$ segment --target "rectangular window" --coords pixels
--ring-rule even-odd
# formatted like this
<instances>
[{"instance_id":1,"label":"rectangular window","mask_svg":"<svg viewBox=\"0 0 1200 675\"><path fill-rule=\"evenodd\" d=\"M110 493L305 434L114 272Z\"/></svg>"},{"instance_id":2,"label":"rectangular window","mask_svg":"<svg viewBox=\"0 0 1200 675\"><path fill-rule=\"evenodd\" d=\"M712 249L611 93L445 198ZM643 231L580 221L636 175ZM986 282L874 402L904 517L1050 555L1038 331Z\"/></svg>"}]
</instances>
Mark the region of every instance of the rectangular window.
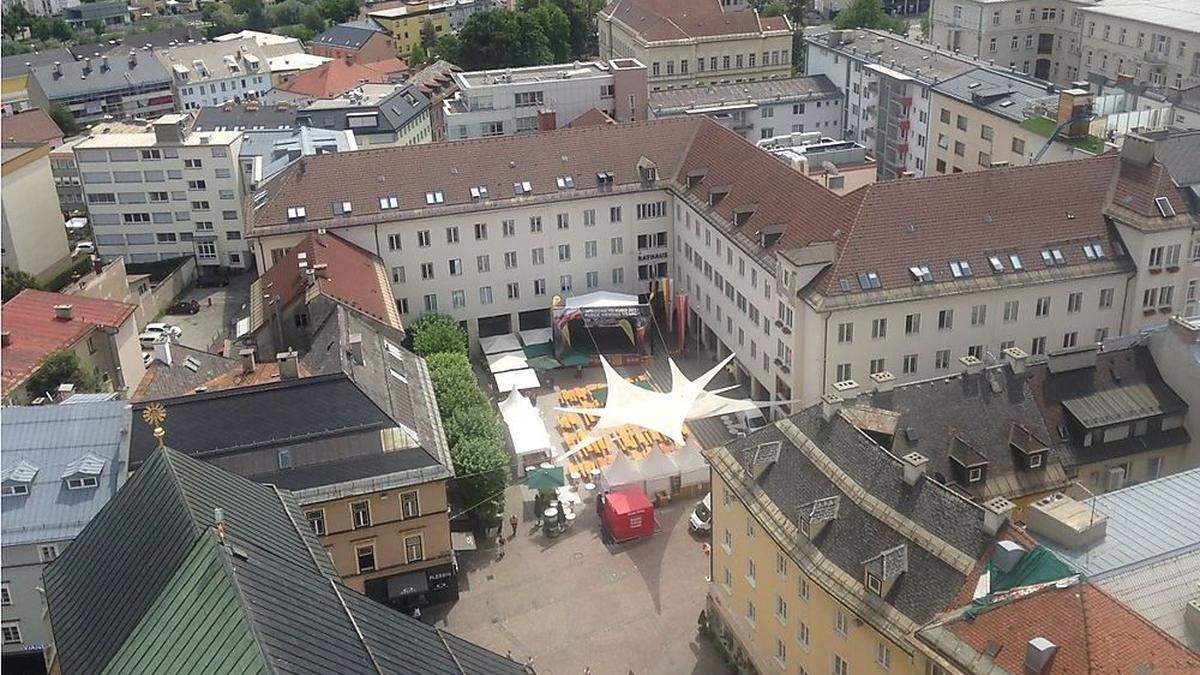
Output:
<instances>
[{"instance_id":1,"label":"rectangular window","mask_svg":"<svg viewBox=\"0 0 1200 675\"><path fill-rule=\"evenodd\" d=\"M906 315L905 324L905 331L906 335L915 335L920 333L920 313L915 313Z\"/></svg>"},{"instance_id":2,"label":"rectangular window","mask_svg":"<svg viewBox=\"0 0 1200 675\"><path fill-rule=\"evenodd\" d=\"M493 292L491 286L479 287L479 295L481 304L487 305L493 303ZM465 294L461 291L454 291L452 294L452 303L457 308L465 305ZM461 301L462 305L457 304Z\"/></svg>"},{"instance_id":3,"label":"rectangular window","mask_svg":"<svg viewBox=\"0 0 1200 675\"><path fill-rule=\"evenodd\" d=\"M951 330L953 327L953 309L947 309L945 310L940 310L938 316L938 330Z\"/></svg>"},{"instance_id":4,"label":"rectangular window","mask_svg":"<svg viewBox=\"0 0 1200 675\"><path fill-rule=\"evenodd\" d=\"M1099 301L1099 308L1102 309L1111 308L1113 303L1114 295L1114 288L1105 288L1100 290Z\"/></svg>"},{"instance_id":5,"label":"rectangular window","mask_svg":"<svg viewBox=\"0 0 1200 675\"><path fill-rule=\"evenodd\" d=\"M0 625L0 634L3 644L7 645L14 644L20 644L22 640L19 623L17 622L6 622Z\"/></svg>"},{"instance_id":6,"label":"rectangular window","mask_svg":"<svg viewBox=\"0 0 1200 675\"><path fill-rule=\"evenodd\" d=\"M371 526L371 515L368 501L360 501L351 504L352 517L352 521L354 529L358 529Z\"/></svg>"},{"instance_id":7,"label":"rectangular window","mask_svg":"<svg viewBox=\"0 0 1200 675\"><path fill-rule=\"evenodd\" d=\"M404 537L404 544L405 548L406 562L410 564L424 559L423 550L423 536L419 534Z\"/></svg>"},{"instance_id":8,"label":"rectangular window","mask_svg":"<svg viewBox=\"0 0 1200 675\"><path fill-rule=\"evenodd\" d=\"M458 290L452 290L451 294L452 300L452 307L456 309L465 308L465 291L460 289ZM488 296L490 299L490 286L488 289Z\"/></svg>"},{"instance_id":9,"label":"rectangular window","mask_svg":"<svg viewBox=\"0 0 1200 675\"><path fill-rule=\"evenodd\" d=\"M326 527L324 511L320 509L317 510L309 511L305 513L307 519L314 533L319 536L326 535Z\"/></svg>"},{"instance_id":10,"label":"rectangular window","mask_svg":"<svg viewBox=\"0 0 1200 675\"><path fill-rule=\"evenodd\" d=\"M373 543L366 545L355 546L356 562L358 573L370 572L376 569L375 551Z\"/></svg>"},{"instance_id":11,"label":"rectangular window","mask_svg":"<svg viewBox=\"0 0 1200 675\"><path fill-rule=\"evenodd\" d=\"M935 351L935 370L944 370L949 368L951 352L947 349Z\"/></svg>"},{"instance_id":12,"label":"rectangular window","mask_svg":"<svg viewBox=\"0 0 1200 675\"><path fill-rule=\"evenodd\" d=\"M1035 310L1035 317L1044 317L1048 315L1050 310L1050 303L1051 299L1048 295L1037 299Z\"/></svg>"},{"instance_id":13,"label":"rectangular window","mask_svg":"<svg viewBox=\"0 0 1200 675\"><path fill-rule=\"evenodd\" d=\"M840 323L838 326L838 343L843 344L848 344L853 342L853 332L854 324L849 322L845 323Z\"/></svg>"},{"instance_id":14,"label":"rectangular window","mask_svg":"<svg viewBox=\"0 0 1200 675\"><path fill-rule=\"evenodd\" d=\"M881 339L886 338L887 328L887 318L877 318L872 321L872 339Z\"/></svg>"},{"instance_id":15,"label":"rectangular window","mask_svg":"<svg viewBox=\"0 0 1200 675\"><path fill-rule=\"evenodd\" d=\"M987 305L973 305L971 313L971 326L980 326L985 324L986 320L986 315Z\"/></svg>"},{"instance_id":16,"label":"rectangular window","mask_svg":"<svg viewBox=\"0 0 1200 675\"><path fill-rule=\"evenodd\" d=\"M39 560L44 563L48 563L57 559L59 553L57 545L53 544L45 544L38 547L39 556Z\"/></svg>"},{"instance_id":17,"label":"rectangular window","mask_svg":"<svg viewBox=\"0 0 1200 675\"><path fill-rule=\"evenodd\" d=\"M902 370L903 374L911 374L917 372L918 362L918 356L915 354L904 355L903 359Z\"/></svg>"}]
</instances>

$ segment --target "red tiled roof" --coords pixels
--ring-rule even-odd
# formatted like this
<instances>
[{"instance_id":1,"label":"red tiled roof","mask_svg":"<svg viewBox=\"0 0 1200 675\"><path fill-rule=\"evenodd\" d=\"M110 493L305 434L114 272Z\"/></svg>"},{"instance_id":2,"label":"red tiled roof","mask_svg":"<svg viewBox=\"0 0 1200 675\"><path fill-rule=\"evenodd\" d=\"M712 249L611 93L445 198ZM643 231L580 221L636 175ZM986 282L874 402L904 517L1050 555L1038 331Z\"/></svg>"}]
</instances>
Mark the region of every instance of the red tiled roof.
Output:
<instances>
[{"instance_id":1,"label":"red tiled roof","mask_svg":"<svg viewBox=\"0 0 1200 675\"><path fill-rule=\"evenodd\" d=\"M1026 645L1034 637L1043 637L1058 647L1045 673L1055 674L1118 673L1136 673L1139 666L1149 667L1143 672L1166 673L1197 672L1200 668L1200 657L1092 584L1082 581L1066 588L1050 587L1023 598L991 606L972 619L957 619L945 625L953 634L967 643L978 653L983 653L990 642L1001 646L994 658L995 664L1011 673L1023 673Z\"/></svg>"},{"instance_id":2,"label":"red tiled roof","mask_svg":"<svg viewBox=\"0 0 1200 675\"><path fill-rule=\"evenodd\" d=\"M38 107L20 112L10 116L4 116L0 128L0 135L5 143L35 143L50 142L54 147L62 143L63 133L49 115Z\"/></svg>"},{"instance_id":3,"label":"red tiled roof","mask_svg":"<svg viewBox=\"0 0 1200 675\"><path fill-rule=\"evenodd\" d=\"M847 279L851 293L860 293L857 274L872 271L879 275L883 289L913 286L909 267L928 264L935 282L954 280L949 265L950 261L967 260L975 277L993 274L986 256L999 254L1009 270L1007 254L1017 253L1026 271L1044 269L1040 252L1053 245L1061 250L1067 265L1088 262L1081 245L1100 241L1109 260L1115 256L1110 233L1102 211L1119 161L1114 154L1082 160L874 183L847 195L847 202L857 205L849 225L840 238L838 258L819 281L818 291L827 296L843 295L839 280Z\"/></svg>"},{"instance_id":4,"label":"red tiled roof","mask_svg":"<svg viewBox=\"0 0 1200 675\"><path fill-rule=\"evenodd\" d=\"M647 41L679 40L688 38L740 34L774 30L788 30L788 23L784 17L761 17L756 10L748 9L735 10L722 7L719 0L614 0L601 13L612 17L628 26Z\"/></svg>"},{"instance_id":5,"label":"red tiled roof","mask_svg":"<svg viewBox=\"0 0 1200 675\"><path fill-rule=\"evenodd\" d=\"M1148 165L1142 165L1122 159L1112 199L1114 205L1128 209L1142 216L1159 219L1163 218L1155 203L1155 199L1159 197L1167 198L1178 215L1185 215L1189 209L1187 203L1172 179L1169 172L1162 164L1155 162Z\"/></svg>"},{"instance_id":6,"label":"red tiled roof","mask_svg":"<svg viewBox=\"0 0 1200 675\"><path fill-rule=\"evenodd\" d=\"M407 68L402 60L394 58L368 64L349 63L339 58L300 73L280 84L277 88L290 93L322 99L337 97L364 83L390 83L392 75Z\"/></svg>"},{"instance_id":7,"label":"red tiled roof","mask_svg":"<svg viewBox=\"0 0 1200 675\"><path fill-rule=\"evenodd\" d=\"M586 111L564 126L567 128L576 128L589 126L615 124L615 121L604 112L596 108L591 108Z\"/></svg>"},{"instance_id":8,"label":"red tiled roof","mask_svg":"<svg viewBox=\"0 0 1200 675\"><path fill-rule=\"evenodd\" d=\"M4 331L10 334L10 343L1 349L3 394L7 395L29 377L43 359L52 352L69 347L99 327L118 328L133 314L136 306L120 302L27 289L2 306L0 317ZM73 308L73 318L69 320L57 320L54 306L69 303Z\"/></svg>"},{"instance_id":9,"label":"red tiled roof","mask_svg":"<svg viewBox=\"0 0 1200 675\"><path fill-rule=\"evenodd\" d=\"M306 237L258 279L263 294L279 294L281 303L285 306L306 292L308 278L305 269L316 269L315 265L326 264L323 274L313 276L321 293L391 326L400 328L392 318L396 311L390 285L382 275L379 259L372 253L355 245L336 235L313 233ZM299 264L301 259L307 263L303 269Z\"/></svg>"}]
</instances>

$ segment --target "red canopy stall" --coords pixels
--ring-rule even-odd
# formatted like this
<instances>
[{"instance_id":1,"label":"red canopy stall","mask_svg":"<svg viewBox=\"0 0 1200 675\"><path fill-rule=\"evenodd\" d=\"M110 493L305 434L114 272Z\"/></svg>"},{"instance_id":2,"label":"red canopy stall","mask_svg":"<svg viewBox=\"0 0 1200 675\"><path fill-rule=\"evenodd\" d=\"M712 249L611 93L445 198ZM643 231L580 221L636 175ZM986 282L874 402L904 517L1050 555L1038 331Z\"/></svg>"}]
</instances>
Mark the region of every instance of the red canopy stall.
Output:
<instances>
[{"instance_id":1,"label":"red canopy stall","mask_svg":"<svg viewBox=\"0 0 1200 675\"><path fill-rule=\"evenodd\" d=\"M604 504L601 514L602 523L615 541L620 542L652 534L656 528L655 511L652 503L642 490L635 488L626 488L619 491L611 492L604 495Z\"/></svg>"}]
</instances>

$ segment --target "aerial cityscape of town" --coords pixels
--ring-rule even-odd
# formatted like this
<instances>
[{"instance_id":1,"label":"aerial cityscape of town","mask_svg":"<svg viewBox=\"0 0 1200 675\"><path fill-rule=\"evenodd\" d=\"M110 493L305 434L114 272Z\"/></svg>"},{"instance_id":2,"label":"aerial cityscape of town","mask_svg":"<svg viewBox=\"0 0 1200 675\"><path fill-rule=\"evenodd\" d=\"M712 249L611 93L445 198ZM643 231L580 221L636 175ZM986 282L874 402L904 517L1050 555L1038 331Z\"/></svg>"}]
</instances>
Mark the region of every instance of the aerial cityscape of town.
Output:
<instances>
[{"instance_id":1,"label":"aerial cityscape of town","mask_svg":"<svg viewBox=\"0 0 1200 675\"><path fill-rule=\"evenodd\" d=\"M3 674L800 675L1200 675L1200 0L3 0L0 114L3 298L0 308L0 622Z\"/></svg>"}]
</instances>

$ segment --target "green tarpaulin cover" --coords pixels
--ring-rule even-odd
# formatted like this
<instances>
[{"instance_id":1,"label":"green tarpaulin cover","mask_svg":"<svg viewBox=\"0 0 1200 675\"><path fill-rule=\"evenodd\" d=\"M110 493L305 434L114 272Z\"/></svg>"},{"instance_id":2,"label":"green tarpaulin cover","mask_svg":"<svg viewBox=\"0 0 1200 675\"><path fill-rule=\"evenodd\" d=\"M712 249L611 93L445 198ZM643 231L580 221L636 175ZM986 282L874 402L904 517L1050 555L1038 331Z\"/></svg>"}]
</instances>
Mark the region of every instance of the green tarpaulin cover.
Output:
<instances>
[{"instance_id":1,"label":"green tarpaulin cover","mask_svg":"<svg viewBox=\"0 0 1200 675\"><path fill-rule=\"evenodd\" d=\"M546 491L552 491L558 487L562 487L565 483L564 472L562 466L556 466L549 468L532 468L527 471L526 476L527 479L526 484L531 489Z\"/></svg>"}]
</instances>

